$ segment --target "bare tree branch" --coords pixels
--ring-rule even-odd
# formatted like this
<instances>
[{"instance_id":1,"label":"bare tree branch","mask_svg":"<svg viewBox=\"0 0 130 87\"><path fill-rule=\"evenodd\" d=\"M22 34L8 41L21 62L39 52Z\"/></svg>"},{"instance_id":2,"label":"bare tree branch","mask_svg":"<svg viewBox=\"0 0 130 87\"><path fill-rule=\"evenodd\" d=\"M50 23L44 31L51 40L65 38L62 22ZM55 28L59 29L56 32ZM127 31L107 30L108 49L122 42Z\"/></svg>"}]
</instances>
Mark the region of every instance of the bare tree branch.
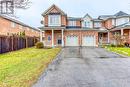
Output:
<instances>
[{"instance_id":1,"label":"bare tree branch","mask_svg":"<svg viewBox=\"0 0 130 87\"><path fill-rule=\"evenodd\" d=\"M22 9L26 9L30 7L30 2L31 4L30 0L13 0L14 2L14 4L15 8Z\"/></svg>"},{"instance_id":2,"label":"bare tree branch","mask_svg":"<svg viewBox=\"0 0 130 87\"><path fill-rule=\"evenodd\" d=\"M28 9L29 8L31 3L30 0L0 0L0 5L1 11L0 9L1 13L0 14L9 15L14 15L14 13L15 11L13 10L18 9ZM9 13L9 11L10 11L10 12Z\"/></svg>"}]
</instances>

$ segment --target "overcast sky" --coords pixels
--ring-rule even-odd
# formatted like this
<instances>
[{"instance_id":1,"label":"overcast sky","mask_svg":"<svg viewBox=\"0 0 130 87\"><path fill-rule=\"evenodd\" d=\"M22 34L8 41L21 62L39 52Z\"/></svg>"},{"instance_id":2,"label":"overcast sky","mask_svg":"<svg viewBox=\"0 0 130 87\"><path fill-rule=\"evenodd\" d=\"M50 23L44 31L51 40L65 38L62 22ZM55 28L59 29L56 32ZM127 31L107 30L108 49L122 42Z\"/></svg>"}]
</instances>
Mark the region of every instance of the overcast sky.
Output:
<instances>
[{"instance_id":1,"label":"overcast sky","mask_svg":"<svg viewBox=\"0 0 130 87\"><path fill-rule=\"evenodd\" d=\"M40 24L40 22L42 19L42 18L41 14L53 4L57 5L60 8L66 13L67 13L68 16L77 17L82 17L87 13L94 18L96 18L100 15L112 15L118 12L119 11L123 11L127 13L130 13L130 0L30 0L32 3L30 8L26 10L18 10L16 11L16 15L19 17L18 20L22 20L21 21L34 27L38 27L43 25Z\"/></svg>"}]
</instances>

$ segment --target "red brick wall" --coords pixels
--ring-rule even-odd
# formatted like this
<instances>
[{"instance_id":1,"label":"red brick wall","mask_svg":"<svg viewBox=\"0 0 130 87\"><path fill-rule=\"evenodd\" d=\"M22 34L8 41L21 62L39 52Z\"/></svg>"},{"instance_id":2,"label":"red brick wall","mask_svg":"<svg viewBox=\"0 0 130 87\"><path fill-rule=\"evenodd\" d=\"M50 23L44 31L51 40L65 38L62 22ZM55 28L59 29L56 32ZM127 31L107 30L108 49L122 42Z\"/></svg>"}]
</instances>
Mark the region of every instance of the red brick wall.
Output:
<instances>
[{"instance_id":1,"label":"red brick wall","mask_svg":"<svg viewBox=\"0 0 130 87\"><path fill-rule=\"evenodd\" d=\"M81 21L79 20L80 21L76 21L76 26L82 27L81 26Z\"/></svg>"},{"instance_id":2,"label":"red brick wall","mask_svg":"<svg viewBox=\"0 0 130 87\"><path fill-rule=\"evenodd\" d=\"M27 27L22 27L22 29L20 29L20 25L21 26L23 25L17 24L15 22L15 26L13 29L12 25L11 27L12 21L10 21L1 17L0 18L0 35L6 35L11 34L9 35L15 34L19 34L17 33L25 31L25 34L28 36L34 36L39 37L40 32L36 31L32 29L29 29L28 31Z\"/></svg>"},{"instance_id":3,"label":"red brick wall","mask_svg":"<svg viewBox=\"0 0 130 87\"><path fill-rule=\"evenodd\" d=\"M112 19L109 19L104 22L104 26L109 29L113 28L112 27Z\"/></svg>"},{"instance_id":4,"label":"red brick wall","mask_svg":"<svg viewBox=\"0 0 130 87\"><path fill-rule=\"evenodd\" d=\"M73 30L67 30L69 31L64 31L64 45L66 42L66 36L70 36L73 35L78 36L78 41L79 39L78 43L79 41L79 45L82 45L82 36L84 36L91 35L96 36L96 45L98 45L98 32L96 31L87 31ZM61 38L61 31L59 30L55 30L54 33L54 45L57 45L57 39L60 38ZM50 36L52 40L52 36L51 36L52 34L51 30L47 30L49 31L45 31L45 41L47 41L48 40L48 36ZM52 42L50 41L51 42L47 44L50 45L50 47Z\"/></svg>"},{"instance_id":5,"label":"red brick wall","mask_svg":"<svg viewBox=\"0 0 130 87\"><path fill-rule=\"evenodd\" d=\"M63 15L61 15L61 24L62 26L66 26L67 24L67 17Z\"/></svg>"}]
</instances>

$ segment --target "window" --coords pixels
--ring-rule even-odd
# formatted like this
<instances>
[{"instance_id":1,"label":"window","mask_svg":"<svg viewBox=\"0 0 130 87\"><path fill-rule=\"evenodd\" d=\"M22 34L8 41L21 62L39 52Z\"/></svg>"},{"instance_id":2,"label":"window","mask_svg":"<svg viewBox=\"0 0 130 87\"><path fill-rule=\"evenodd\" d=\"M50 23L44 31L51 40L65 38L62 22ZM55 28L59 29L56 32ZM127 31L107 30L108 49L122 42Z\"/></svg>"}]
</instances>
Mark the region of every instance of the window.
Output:
<instances>
[{"instance_id":1,"label":"window","mask_svg":"<svg viewBox=\"0 0 130 87\"><path fill-rule=\"evenodd\" d=\"M48 36L48 41L51 41L51 36Z\"/></svg>"},{"instance_id":2,"label":"window","mask_svg":"<svg viewBox=\"0 0 130 87\"><path fill-rule=\"evenodd\" d=\"M29 31L29 27L27 27L28 32Z\"/></svg>"},{"instance_id":3,"label":"window","mask_svg":"<svg viewBox=\"0 0 130 87\"><path fill-rule=\"evenodd\" d=\"M16 24L17 23L11 22L11 27L14 28L15 28Z\"/></svg>"},{"instance_id":4,"label":"window","mask_svg":"<svg viewBox=\"0 0 130 87\"><path fill-rule=\"evenodd\" d=\"M76 21L69 21L69 26L76 26Z\"/></svg>"},{"instance_id":5,"label":"window","mask_svg":"<svg viewBox=\"0 0 130 87\"><path fill-rule=\"evenodd\" d=\"M47 25L52 26L61 26L61 16L59 15L49 15L48 19L49 21L48 20L49 24Z\"/></svg>"},{"instance_id":6,"label":"window","mask_svg":"<svg viewBox=\"0 0 130 87\"><path fill-rule=\"evenodd\" d=\"M58 39L58 44L62 44L62 40L60 39Z\"/></svg>"},{"instance_id":7,"label":"window","mask_svg":"<svg viewBox=\"0 0 130 87\"><path fill-rule=\"evenodd\" d=\"M95 22L94 25L94 27L99 28L101 27L101 23L99 22Z\"/></svg>"},{"instance_id":8,"label":"window","mask_svg":"<svg viewBox=\"0 0 130 87\"><path fill-rule=\"evenodd\" d=\"M125 17L127 18L120 18L116 19L116 26L121 25L125 23L129 22L129 18Z\"/></svg>"},{"instance_id":9,"label":"window","mask_svg":"<svg viewBox=\"0 0 130 87\"><path fill-rule=\"evenodd\" d=\"M85 21L85 25L84 23L85 27L91 27L91 26L89 21Z\"/></svg>"},{"instance_id":10,"label":"window","mask_svg":"<svg viewBox=\"0 0 130 87\"><path fill-rule=\"evenodd\" d=\"M22 29L23 28L20 24L19 27L19 29Z\"/></svg>"}]
</instances>

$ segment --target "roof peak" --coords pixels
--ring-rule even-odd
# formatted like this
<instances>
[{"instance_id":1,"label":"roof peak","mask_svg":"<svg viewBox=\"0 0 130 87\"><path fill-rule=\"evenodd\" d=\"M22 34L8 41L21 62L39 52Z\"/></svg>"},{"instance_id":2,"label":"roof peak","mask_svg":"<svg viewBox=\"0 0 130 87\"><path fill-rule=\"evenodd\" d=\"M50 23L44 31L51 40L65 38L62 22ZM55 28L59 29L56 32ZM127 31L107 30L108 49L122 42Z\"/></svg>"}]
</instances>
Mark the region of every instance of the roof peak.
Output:
<instances>
[{"instance_id":1,"label":"roof peak","mask_svg":"<svg viewBox=\"0 0 130 87\"><path fill-rule=\"evenodd\" d=\"M128 15L128 14L122 11L117 12L114 16L121 16Z\"/></svg>"},{"instance_id":2,"label":"roof peak","mask_svg":"<svg viewBox=\"0 0 130 87\"><path fill-rule=\"evenodd\" d=\"M63 11L56 5L55 4L51 5L46 11L43 12L45 13L42 13L43 16L49 13L49 12L55 8L56 9L63 15L67 15L63 12L65 11Z\"/></svg>"}]
</instances>

